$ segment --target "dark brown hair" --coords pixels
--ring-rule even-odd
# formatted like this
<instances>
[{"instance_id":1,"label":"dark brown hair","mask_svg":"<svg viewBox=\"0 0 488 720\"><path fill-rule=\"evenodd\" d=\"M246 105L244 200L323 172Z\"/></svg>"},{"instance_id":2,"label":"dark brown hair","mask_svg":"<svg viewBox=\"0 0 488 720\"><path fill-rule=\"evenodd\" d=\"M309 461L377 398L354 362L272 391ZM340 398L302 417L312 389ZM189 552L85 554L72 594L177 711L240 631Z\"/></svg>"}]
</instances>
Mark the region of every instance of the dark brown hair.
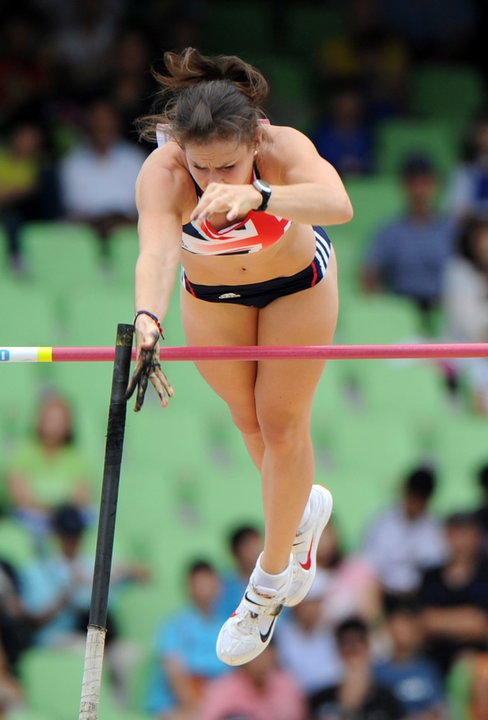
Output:
<instances>
[{"instance_id":1,"label":"dark brown hair","mask_svg":"<svg viewBox=\"0 0 488 720\"><path fill-rule=\"evenodd\" d=\"M153 70L153 75L161 87L159 97L163 102L162 110L158 113L139 118L136 122L141 138L154 140L156 125L162 123L169 125L169 132L180 145L190 142L202 143L218 139L223 141L234 137L239 142L250 144L256 139L259 119L264 116L261 106L269 91L267 81L257 69L235 56L219 56L212 58L202 55L197 49L188 47L181 54L167 51L164 55L166 75Z\"/></svg>"}]
</instances>

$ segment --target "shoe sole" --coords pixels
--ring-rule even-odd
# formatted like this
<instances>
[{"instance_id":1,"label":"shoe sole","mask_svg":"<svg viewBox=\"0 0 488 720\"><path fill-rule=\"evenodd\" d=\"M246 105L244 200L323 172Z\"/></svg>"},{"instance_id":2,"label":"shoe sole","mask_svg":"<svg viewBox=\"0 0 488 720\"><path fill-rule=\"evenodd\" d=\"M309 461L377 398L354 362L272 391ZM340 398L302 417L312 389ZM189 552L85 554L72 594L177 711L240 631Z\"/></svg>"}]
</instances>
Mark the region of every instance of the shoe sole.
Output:
<instances>
[{"instance_id":1,"label":"shoe sole","mask_svg":"<svg viewBox=\"0 0 488 720\"><path fill-rule=\"evenodd\" d=\"M283 604L287 607L293 607L301 602L309 592L316 574L316 554L319 541L323 531L330 519L333 507L333 500L331 492L325 487L316 483L313 487L317 493L319 491L322 497L323 511L321 514L321 521L316 527L314 533L310 552L311 564L307 581L302 587L300 593L291 598L287 598Z\"/></svg>"}]
</instances>

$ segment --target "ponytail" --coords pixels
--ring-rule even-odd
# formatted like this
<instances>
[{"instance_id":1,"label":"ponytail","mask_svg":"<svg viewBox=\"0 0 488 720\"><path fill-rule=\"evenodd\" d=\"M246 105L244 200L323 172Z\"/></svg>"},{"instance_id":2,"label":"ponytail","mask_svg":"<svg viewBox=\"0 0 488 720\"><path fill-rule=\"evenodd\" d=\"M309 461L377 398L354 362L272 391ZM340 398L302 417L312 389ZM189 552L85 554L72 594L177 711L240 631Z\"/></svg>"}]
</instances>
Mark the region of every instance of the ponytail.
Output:
<instances>
[{"instance_id":1,"label":"ponytail","mask_svg":"<svg viewBox=\"0 0 488 720\"><path fill-rule=\"evenodd\" d=\"M159 94L164 103L161 113L140 118L136 122L142 138L154 140L156 124L161 123L170 125L172 137L183 146L186 142L203 142L234 137L240 142L252 143L258 133L258 120L265 116L261 106L269 92L268 82L257 69L235 56L206 57L194 48L186 48L181 54L170 52L163 54L167 73L152 72L161 89Z\"/></svg>"}]
</instances>

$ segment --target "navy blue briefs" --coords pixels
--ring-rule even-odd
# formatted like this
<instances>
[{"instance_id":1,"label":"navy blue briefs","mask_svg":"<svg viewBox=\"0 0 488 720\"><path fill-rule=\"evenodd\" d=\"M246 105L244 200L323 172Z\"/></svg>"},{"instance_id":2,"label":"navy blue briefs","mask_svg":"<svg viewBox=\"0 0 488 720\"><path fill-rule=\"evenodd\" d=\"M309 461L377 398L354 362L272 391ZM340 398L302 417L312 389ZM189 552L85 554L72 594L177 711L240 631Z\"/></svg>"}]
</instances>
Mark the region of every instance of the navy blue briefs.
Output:
<instances>
[{"instance_id":1,"label":"navy blue briefs","mask_svg":"<svg viewBox=\"0 0 488 720\"><path fill-rule=\"evenodd\" d=\"M228 286L202 285L191 283L185 274L182 275L182 283L187 291L198 299L210 302L236 304L259 308L263 308L277 298L292 294L315 286L325 276L331 252L331 242L322 227L314 226L313 228L316 240L316 252L310 265L292 276L278 277L263 282Z\"/></svg>"}]
</instances>

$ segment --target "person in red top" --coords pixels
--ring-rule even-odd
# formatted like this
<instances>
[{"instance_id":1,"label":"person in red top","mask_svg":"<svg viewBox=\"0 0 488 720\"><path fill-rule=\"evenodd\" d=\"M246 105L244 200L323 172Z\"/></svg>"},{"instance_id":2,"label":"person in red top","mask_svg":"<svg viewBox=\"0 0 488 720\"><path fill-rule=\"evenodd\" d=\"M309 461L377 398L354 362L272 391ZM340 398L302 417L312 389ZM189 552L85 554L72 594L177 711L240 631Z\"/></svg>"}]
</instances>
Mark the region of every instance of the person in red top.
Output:
<instances>
[{"instance_id":1,"label":"person in red top","mask_svg":"<svg viewBox=\"0 0 488 720\"><path fill-rule=\"evenodd\" d=\"M144 164L136 186L140 251L136 267L135 318L137 365L128 388L128 397L137 388L136 411L141 407L149 379L165 405L174 393L160 366L158 341L179 264L185 271L180 303L188 345L326 345L332 341L337 317L337 286L335 257L327 235L320 226L348 222L352 216L351 202L335 169L317 153L311 141L296 129L263 123L261 105L268 91L266 79L254 68L235 56L206 57L191 47L180 53L165 53L166 75L157 75L167 100L161 113L144 121L154 137L157 125L169 126L171 140L152 152ZM265 524L264 547L236 612L225 622L217 641L217 654L222 661L234 666L249 662L267 646L282 606L294 606L304 598L314 580L316 544L333 508L330 491L314 483L314 459L310 433L310 416L314 392L325 364L322 360L302 362L290 361L206 362L196 364L204 378L226 404L262 477Z\"/></svg>"},{"instance_id":2,"label":"person in red top","mask_svg":"<svg viewBox=\"0 0 488 720\"><path fill-rule=\"evenodd\" d=\"M266 651L243 667L221 676L209 684L205 693L199 715L200 720L230 720L234 718L249 720L304 720L307 716L307 707L302 693L292 675L278 667L275 660L274 647L270 646Z\"/></svg>"}]
</instances>

